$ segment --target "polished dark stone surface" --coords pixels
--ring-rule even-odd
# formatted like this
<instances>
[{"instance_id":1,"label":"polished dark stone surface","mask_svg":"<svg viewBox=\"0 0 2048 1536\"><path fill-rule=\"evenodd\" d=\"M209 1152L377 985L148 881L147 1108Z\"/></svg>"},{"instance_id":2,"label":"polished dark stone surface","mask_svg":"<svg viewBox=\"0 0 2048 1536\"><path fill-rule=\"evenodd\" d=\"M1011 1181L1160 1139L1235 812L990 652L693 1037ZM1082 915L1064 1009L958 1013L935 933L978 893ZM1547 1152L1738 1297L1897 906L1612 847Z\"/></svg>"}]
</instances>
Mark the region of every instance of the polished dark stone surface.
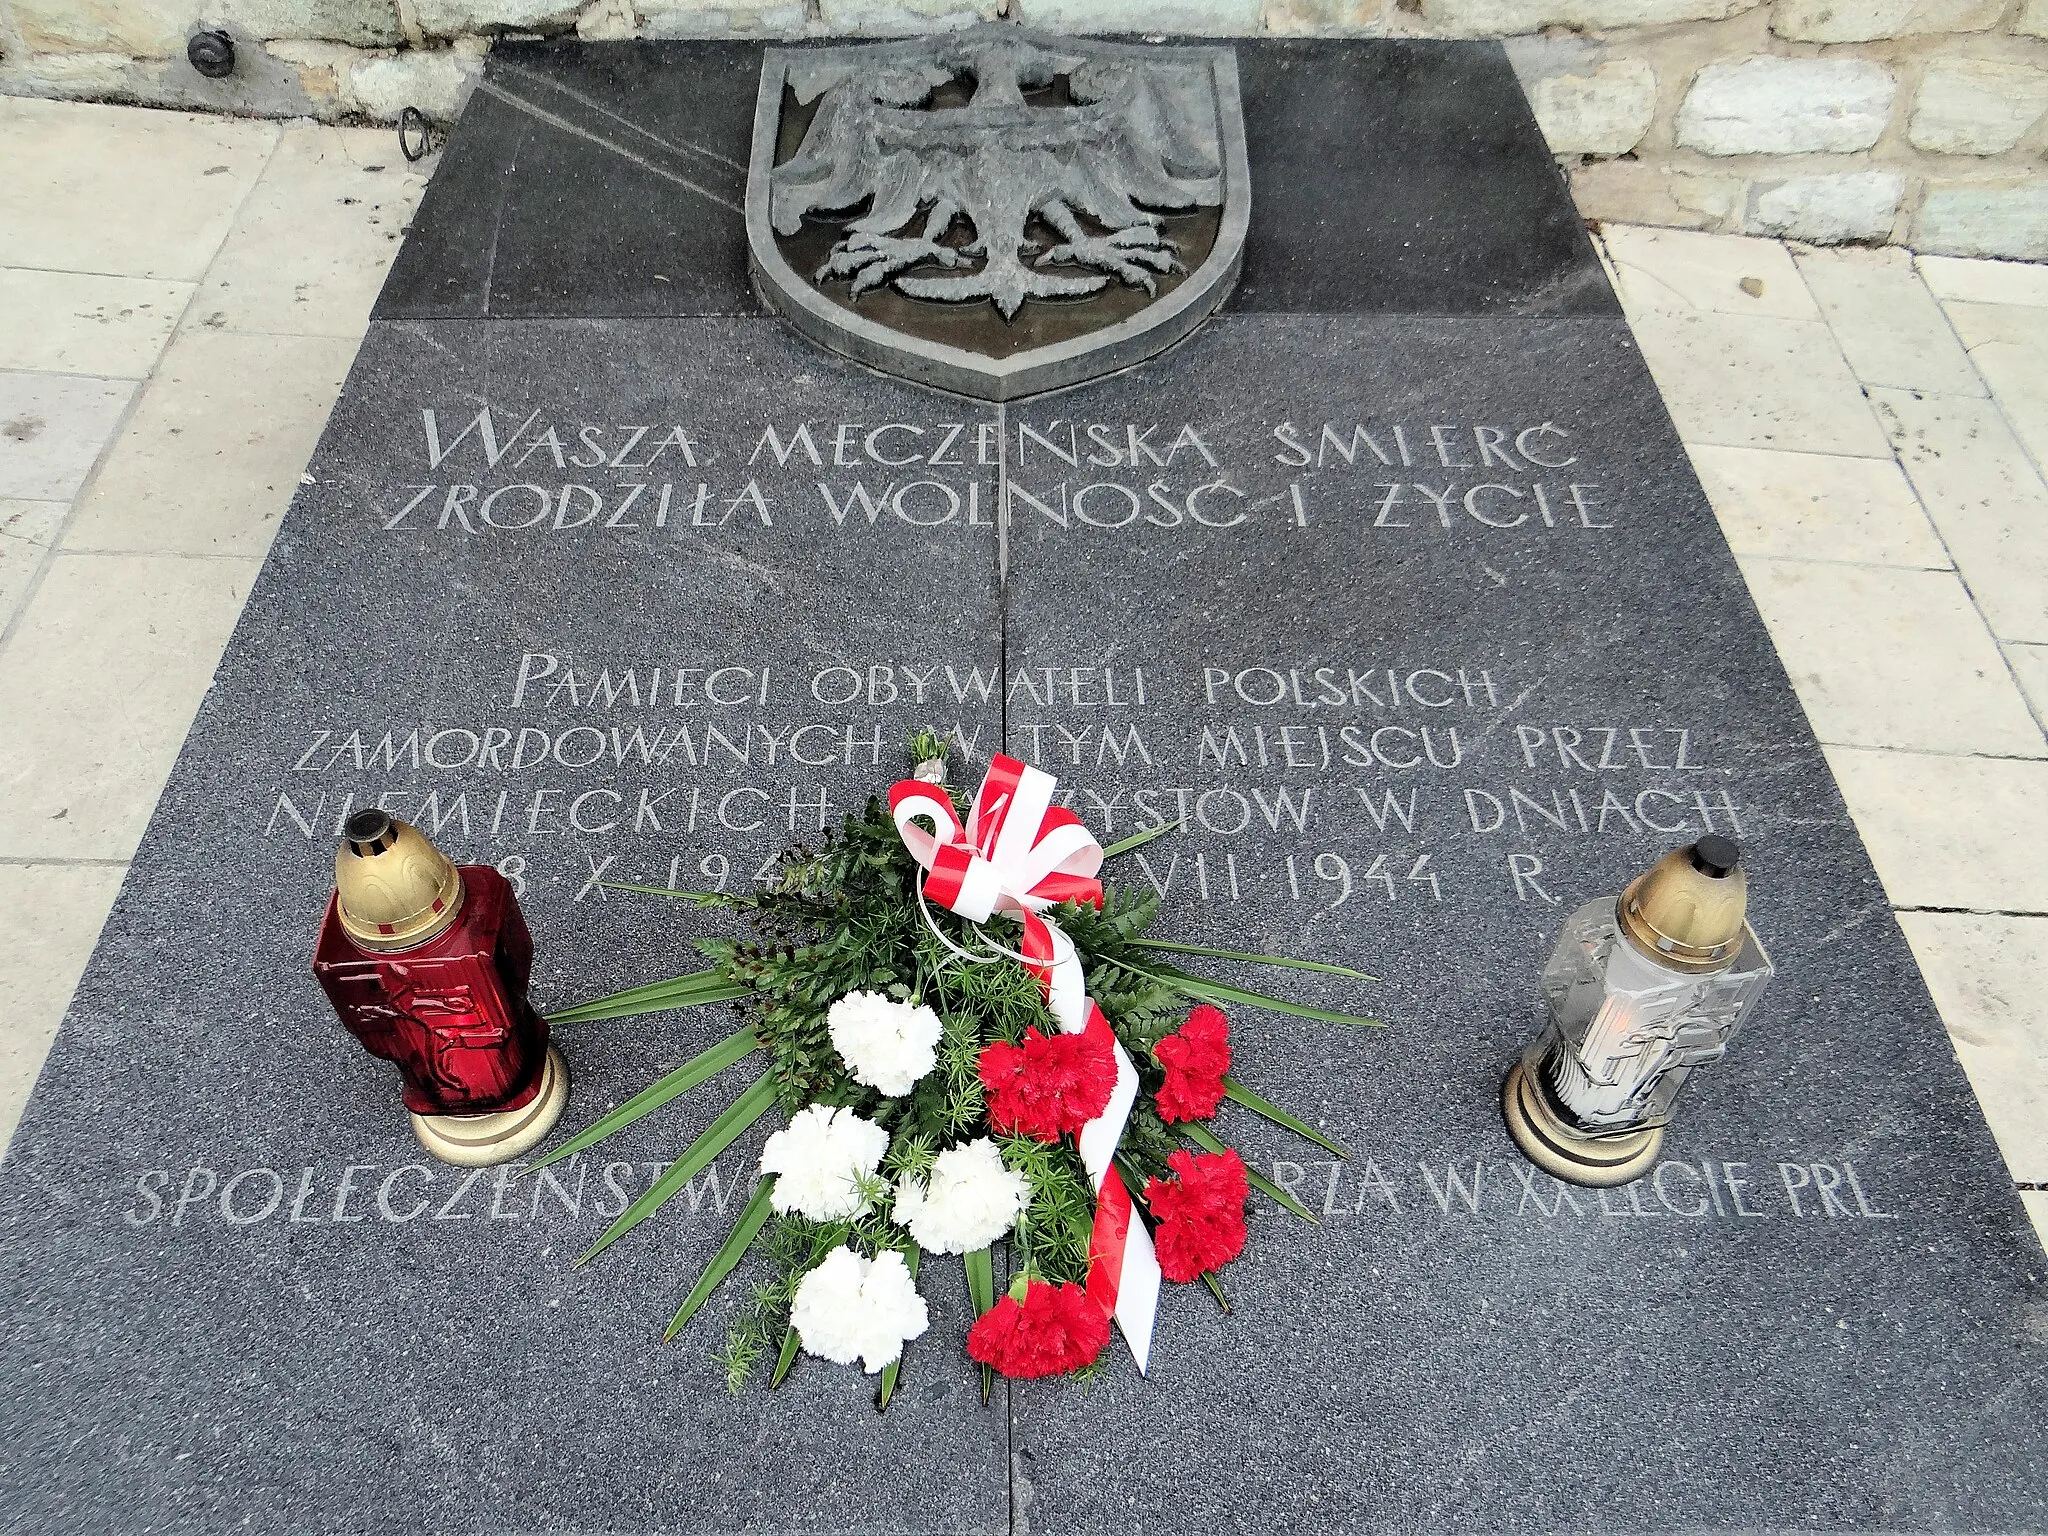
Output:
<instances>
[{"instance_id":1,"label":"polished dark stone surface","mask_svg":"<svg viewBox=\"0 0 2048 1536\"><path fill-rule=\"evenodd\" d=\"M739 209L750 145L761 45L728 43L564 43L501 45L426 197L376 308L381 318L757 314L748 284L745 233ZM1496 43L1236 41L1255 209L1241 280L1226 309L1239 312L1557 315L1619 313L1505 56Z\"/></svg>"},{"instance_id":2,"label":"polished dark stone surface","mask_svg":"<svg viewBox=\"0 0 2048 1536\"><path fill-rule=\"evenodd\" d=\"M0 1526L27 1531L1540 1531L2048 1529L2048 1270L1813 739L1631 341L1575 236L1492 286L1380 253L1374 280L1319 305L1317 266L1248 268L1240 308L1137 371L996 411L875 375L811 347L770 317L725 317L706 224L647 194L634 163L486 94L460 129L146 836L0 1178ZM934 1318L883 1418L858 1372L804 1360L783 1388L728 1398L712 1354L754 1270L735 1277L673 1348L652 1344L748 1187L760 1127L668 1212L583 1270L570 1261L745 1083L741 1067L551 1183L426 1166L387 1068L353 1046L305 971L339 820L374 799L521 881L543 1009L688 968L705 916L595 883L744 884L772 854L901 772L893 744L921 723L960 728L970 777L997 742L1057 773L1107 842L1160 814L1192 823L1120 862L1119 878L1164 888L1163 931L1195 942L1320 954L1376 973L1375 984L1283 977L1286 992L1381 1016L1371 1033L1236 1010L1240 1075L1347 1144L1342 1164L1227 1107L1218 1128L1322 1217L1312 1229L1257 1199L1250 1247L1224 1274L1231 1317L1197 1287L1169 1287L1148 1381L1114 1343L1101 1379L978 1396L958 1264L921 1271ZM1779 977L1751 1031L1697 1077L1654 1177L1609 1195L1565 1191L1519 1162L1494 1107L1501 1075L1538 1023L1534 975L1562 916L1708 824L1741 833ZM725 1009L564 1029L575 1128L731 1029ZM1434 177L1540 210L1555 194L1527 123L1475 88L1441 103ZM601 103L614 74L682 51L551 46L503 58ZM1512 240L1419 189L1402 204L1428 237ZM524 78L525 100L603 137L619 126L555 86ZM1429 47L1400 68L1495 70L1495 49ZM1313 74L1321 49L1240 44L1248 78L1277 58ZM672 175L687 104L648 87ZM690 313L652 279L692 251ZM1516 317L1545 292L1573 318Z\"/></svg>"},{"instance_id":3,"label":"polished dark stone surface","mask_svg":"<svg viewBox=\"0 0 2048 1536\"><path fill-rule=\"evenodd\" d=\"M1162 451L1190 424L1209 457L1184 447L1166 464L1070 466L1032 439L1012 446L1006 645L1011 671L1039 681L1009 698L1011 748L1062 775L1084 817L1115 837L1185 814L1189 825L1125 859L1124 879L1165 892L1163 923L1192 943L1320 958L1377 974L1377 984L1314 982L1267 971L1231 977L1386 1019L1383 1033L1236 1010L1236 1068L1245 1082L1323 1127L1353 1154L1344 1164L1230 1106L1218 1127L1322 1216L1314 1229L1264 1203L1245 1256L1223 1273L1233 1317L1197 1286L1169 1287L1149 1382L1120 1362L1089 1394L1025 1384L1013 1396L1035 1530L1209 1532L1245 1519L1297 1531L2036 1530L2048 1525L2048 1267L1815 742L1624 325L1614 322L1223 317L1171 354L1089 390L1015 408L1014 423L1065 444L1066 419L1137 427ZM1740 837L1753 884L1752 918L1780 970L1752 1028L1694 1078L1654 1175L1621 1192L1568 1191L1520 1160L1498 1113L1500 1077L1541 1023L1535 979L1564 916L1707 830ZM1122 706L1106 704L1101 668L1121 674Z\"/></svg>"},{"instance_id":4,"label":"polished dark stone surface","mask_svg":"<svg viewBox=\"0 0 2048 1536\"><path fill-rule=\"evenodd\" d=\"M757 1073L742 1065L541 1185L427 1164L400 1104L396 1074L345 1036L307 970L341 820L372 800L425 828L458 861L495 863L516 881L536 943L534 1000L544 1010L698 966L689 942L715 929L687 905L600 888L594 880L731 889L903 772L907 734L930 719L991 751L1000 710L948 685L999 669L993 467L975 464L978 417L951 400L840 367L766 319L692 322L432 322L373 325L178 763L7 1158L0 1201L0 1527L10 1530L403 1532L835 1530L886 1507L907 1531L1008 1530L1007 1432L958 1353L968 1318L959 1264L929 1266L930 1363L881 1419L859 1371L800 1368L780 1390L729 1398L714 1356L746 1283L731 1284L671 1348L655 1340L746 1200L766 1123L741 1140L664 1215L581 1270L571 1263ZM895 516L938 517L947 504L928 483L867 522L844 485L877 475L758 452L764 426L876 418L959 430L942 474L982 517L926 532ZM574 1078L560 1140L736 1027L723 1008L555 1031ZM488 404L497 466L474 422Z\"/></svg>"},{"instance_id":5,"label":"polished dark stone surface","mask_svg":"<svg viewBox=\"0 0 2048 1536\"><path fill-rule=\"evenodd\" d=\"M1559 172L1539 137L1514 74L1497 44L1374 40L1342 43L1271 40L1236 44L1255 200L1243 274L1225 312L1487 315L1619 315L1619 311Z\"/></svg>"},{"instance_id":6,"label":"polished dark stone surface","mask_svg":"<svg viewBox=\"0 0 2048 1536\"><path fill-rule=\"evenodd\" d=\"M485 80L453 135L375 308L379 318L753 315L762 312L748 285L743 200L761 45L717 42L584 44L500 44L487 61Z\"/></svg>"}]
</instances>

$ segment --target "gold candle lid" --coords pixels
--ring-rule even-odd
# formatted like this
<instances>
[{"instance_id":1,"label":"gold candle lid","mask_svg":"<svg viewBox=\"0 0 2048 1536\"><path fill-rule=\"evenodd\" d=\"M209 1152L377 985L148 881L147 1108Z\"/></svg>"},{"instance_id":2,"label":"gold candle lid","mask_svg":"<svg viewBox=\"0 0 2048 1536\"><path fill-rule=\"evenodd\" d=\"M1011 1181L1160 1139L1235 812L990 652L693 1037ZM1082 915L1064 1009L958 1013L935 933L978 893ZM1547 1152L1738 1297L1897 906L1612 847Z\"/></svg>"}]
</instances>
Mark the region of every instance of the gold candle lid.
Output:
<instances>
[{"instance_id":1,"label":"gold candle lid","mask_svg":"<svg viewBox=\"0 0 2048 1536\"><path fill-rule=\"evenodd\" d=\"M335 857L335 880L341 926L363 948L387 952L411 949L438 937L453 924L462 906L464 891L460 874L452 862L415 828L373 808L357 812L344 824L344 839Z\"/></svg>"},{"instance_id":2,"label":"gold candle lid","mask_svg":"<svg viewBox=\"0 0 2048 1536\"><path fill-rule=\"evenodd\" d=\"M1712 834L1665 856L1628 886L1616 904L1620 929L1643 954L1668 968L1694 973L1712 972L1731 965L1741 950L1746 920L1747 879L1738 845L1731 839Z\"/></svg>"}]
</instances>

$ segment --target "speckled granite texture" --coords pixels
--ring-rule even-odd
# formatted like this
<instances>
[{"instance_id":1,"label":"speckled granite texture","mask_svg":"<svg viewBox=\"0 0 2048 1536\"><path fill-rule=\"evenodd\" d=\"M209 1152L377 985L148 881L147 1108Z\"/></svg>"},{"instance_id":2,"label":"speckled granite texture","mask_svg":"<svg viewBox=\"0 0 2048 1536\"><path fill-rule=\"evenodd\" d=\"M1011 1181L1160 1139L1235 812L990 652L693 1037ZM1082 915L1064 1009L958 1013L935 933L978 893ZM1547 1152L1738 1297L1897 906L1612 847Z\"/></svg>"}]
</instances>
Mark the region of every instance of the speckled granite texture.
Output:
<instances>
[{"instance_id":1,"label":"speckled granite texture","mask_svg":"<svg viewBox=\"0 0 2048 1536\"><path fill-rule=\"evenodd\" d=\"M756 51L637 45L513 50L491 77L586 135L483 96L459 129L7 1157L0 1187L0 1528L39 1532L1389 1531L2048 1530L2048 1271L1809 730L1496 47L1242 44L1257 212L1234 304L1188 342L1133 373L997 411L877 377L807 346L747 297L737 219L674 181L743 157ZM1348 1146L1341 1164L1231 1108L1219 1128L1321 1217L1311 1228L1259 1199L1226 1319L1201 1287L1169 1287L1148 1381L1115 1343L1101 1380L978 1394L958 1264L927 1262L933 1318L884 1417L857 1372L804 1361L781 1390L728 1397L713 1354L748 1270L669 1348L653 1341L745 1197L757 1131L656 1222L581 1271L569 1262L745 1082L744 1067L550 1180L427 1166L385 1068L353 1047L305 971L339 820L374 800L521 883L544 1009L688 967L702 915L596 882L733 886L901 772L900 741L922 723L958 732L967 775L999 744L1059 774L1105 842L1159 817L1189 824L1124 861L1121 878L1158 887L1178 937L1340 959L1382 979L1285 985L1387 1021L1370 1033L1239 1011L1240 1075ZM1495 1107L1500 1077L1538 1023L1534 977L1562 914L1707 828L1741 835L1779 978L1750 1033L1698 1077L1653 1177L1606 1195L1563 1189L1516 1158ZM731 1029L727 1010L563 1029L577 1127Z\"/></svg>"}]
</instances>

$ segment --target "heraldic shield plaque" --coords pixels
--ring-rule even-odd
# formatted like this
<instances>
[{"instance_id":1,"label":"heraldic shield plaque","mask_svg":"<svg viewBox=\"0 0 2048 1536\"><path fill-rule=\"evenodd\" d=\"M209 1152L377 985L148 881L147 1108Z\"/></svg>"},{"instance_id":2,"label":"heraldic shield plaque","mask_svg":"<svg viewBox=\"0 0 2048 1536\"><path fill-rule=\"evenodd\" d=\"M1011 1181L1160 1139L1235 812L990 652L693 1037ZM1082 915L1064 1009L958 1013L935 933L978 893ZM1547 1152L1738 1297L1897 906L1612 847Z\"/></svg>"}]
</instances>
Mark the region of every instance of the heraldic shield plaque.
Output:
<instances>
[{"instance_id":1,"label":"heraldic shield plaque","mask_svg":"<svg viewBox=\"0 0 2048 1536\"><path fill-rule=\"evenodd\" d=\"M1250 197L1235 57L1228 47L1122 44L1044 36L995 25L899 42L765 52L746 197L753 278L765 301L818 343L881 370L967 395L1003 401L1083 381L1149 358L1193 331L1231 291L1242 259Z\"/></svg>"}]
</instances>

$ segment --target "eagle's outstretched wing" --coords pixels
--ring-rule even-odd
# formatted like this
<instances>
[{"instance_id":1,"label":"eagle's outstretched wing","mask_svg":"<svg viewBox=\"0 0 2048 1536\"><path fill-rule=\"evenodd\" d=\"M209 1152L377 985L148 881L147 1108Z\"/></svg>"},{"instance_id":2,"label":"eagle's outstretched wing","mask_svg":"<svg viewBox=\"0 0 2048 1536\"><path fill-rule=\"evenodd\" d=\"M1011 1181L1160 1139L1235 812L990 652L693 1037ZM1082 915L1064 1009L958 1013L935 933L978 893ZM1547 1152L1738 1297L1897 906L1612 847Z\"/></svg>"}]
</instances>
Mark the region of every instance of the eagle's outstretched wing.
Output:
<instances>
[{"instance_id":1,"label":"eagle's outstretched wing","mask_svg":"<svg viewBox=\"0 0 2048 1536\"><path fill-rule=\"evenodd\" d=\"M1146 209L1177 211L1222 203L1224 179L1219 159L1200 145L1196 121L1156 67L1135 67L1118 60L1097 60L1075 69L1070 82L1075 98L1093 104L1100 118L1098 135L1061 153L1061 184L1057 194L1073 208L1111 230L1153 222Z\"/></svg>"},{"instance_id":2,"label":"eagle's outstretched wing","mask_svg":"<svg viewBox=\"0 0 2048 1536\"><path fill-rule=\"evenodd\" d=\"M934 193L925 185L927 168L921 157L908 149L885 147L877 130L881 115L924 98L935 82L922 70L893 69L843 78L826 89L796 155L770 173L770 219L778 234L795 235L807 213L842 211L873 197L873 208L850 227L861 232L885 233L901 228Z\"/></svg>"}]
</instances>

